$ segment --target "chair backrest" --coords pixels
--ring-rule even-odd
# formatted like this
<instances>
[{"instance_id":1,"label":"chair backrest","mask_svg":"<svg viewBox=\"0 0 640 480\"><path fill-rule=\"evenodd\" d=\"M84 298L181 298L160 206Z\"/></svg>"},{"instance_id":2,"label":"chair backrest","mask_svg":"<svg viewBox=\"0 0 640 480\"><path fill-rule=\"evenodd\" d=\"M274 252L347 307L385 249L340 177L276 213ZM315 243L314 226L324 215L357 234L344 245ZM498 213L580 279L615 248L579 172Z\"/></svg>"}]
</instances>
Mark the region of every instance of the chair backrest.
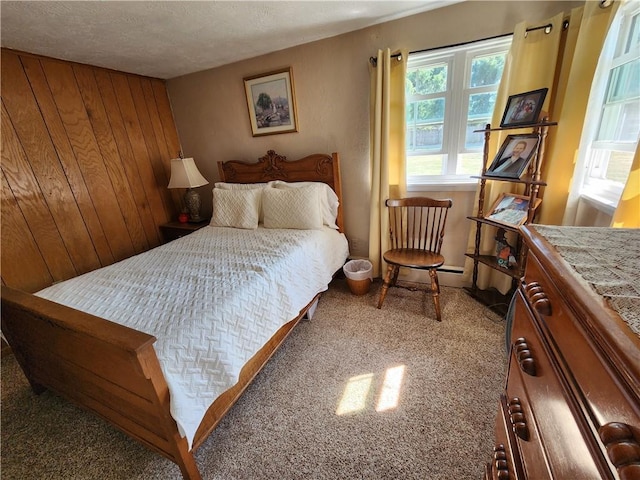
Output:
<instances>
[{"instance_id":1,"label":"chair backrest","mask_svg":"<svg viewBox=\"0 0 640 480\"><path fill-rule=\"evenodd\" d=\"M439 200L423 197L411 197L413 198L389 199L385 202L389 211L389 222L391 249L408 248L430 251L439 254L442 246L448 210L452 205L452 199Z\"/></svg>"}]
</instances>

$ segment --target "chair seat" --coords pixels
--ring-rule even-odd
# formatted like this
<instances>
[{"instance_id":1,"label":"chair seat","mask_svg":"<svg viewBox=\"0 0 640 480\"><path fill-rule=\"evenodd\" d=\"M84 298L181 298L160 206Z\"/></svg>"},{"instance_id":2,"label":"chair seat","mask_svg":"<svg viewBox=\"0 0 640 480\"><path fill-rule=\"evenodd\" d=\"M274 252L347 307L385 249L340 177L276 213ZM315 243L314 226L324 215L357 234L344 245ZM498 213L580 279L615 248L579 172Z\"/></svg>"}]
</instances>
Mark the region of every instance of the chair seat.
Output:
<instances>
[{"instance_id":1,"label":"chair seat","mask_svg":"<svg viewBox=\"0 0 640 480\"><path fill-rule=\"evenodd\" d=\"M386 251L383 255L384 260L389 263L406 267L422 269L436 268L441 266L444 264L445 258L441 255L433 252L415 249L400 248L402 249L394 249Z\"/></svg>"}]
</instances>

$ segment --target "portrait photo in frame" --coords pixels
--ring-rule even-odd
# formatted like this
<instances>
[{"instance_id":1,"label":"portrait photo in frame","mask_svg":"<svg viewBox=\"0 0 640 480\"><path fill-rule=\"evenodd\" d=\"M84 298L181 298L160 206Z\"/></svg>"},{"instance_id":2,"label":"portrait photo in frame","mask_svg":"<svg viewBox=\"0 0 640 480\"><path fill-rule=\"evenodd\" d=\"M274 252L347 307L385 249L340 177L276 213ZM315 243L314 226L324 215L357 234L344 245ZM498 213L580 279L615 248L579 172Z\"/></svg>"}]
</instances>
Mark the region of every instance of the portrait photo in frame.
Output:
<instances>
[{"instance_id":1,"label":"portrait photo in frame","mask_svg":"<svg viewBox=\"0 0 640 480\"><path fill-rule=\"evenodd\" d=\"M523 224L527 219L530 200L528 196L507 193L503 193L496 201L485 217L485 219L507 226L516 228ZM541 202L541 199L536 198L533 209L537 208Z\"/></svg>"},{"instance_id":2,"label":"portrait photo in frame","mask_svg":"<svg viewBox=\"0 0 640 480\"><path fill-rule=\"evenodd\" d=\"M293 132L298 132L297 114L293 81L292 68L288 67L284 69L267 73L243 78L251 126L253 136L257 136Z\"/></svg>"},{"instance_id":3,"label":"portrait photo in frame","mask_svg":"<svg viewBox=\"0 0 640 480\"><path fill-rule=\"evenodd\" d=\"M544 100L548 91L548 87L536 90L517 94L509 96L501 122L499 127L509 127L523 125L534 124L538 122L540 113L542 110Z\"/></svg>"},{"instance_id":4,"label":"portrait photo in frame","mask_svg":"<svg viewBox=\"0 0 640 480\"><path fill-rule=\"evenodd\" d=\"M536 152L539 139L538 134L518 134L516 135L508 135L505 139L501 147L490 166L486 169L485 176L504 178L519 178L526 169Z\"/></svg>"}]
</instances>

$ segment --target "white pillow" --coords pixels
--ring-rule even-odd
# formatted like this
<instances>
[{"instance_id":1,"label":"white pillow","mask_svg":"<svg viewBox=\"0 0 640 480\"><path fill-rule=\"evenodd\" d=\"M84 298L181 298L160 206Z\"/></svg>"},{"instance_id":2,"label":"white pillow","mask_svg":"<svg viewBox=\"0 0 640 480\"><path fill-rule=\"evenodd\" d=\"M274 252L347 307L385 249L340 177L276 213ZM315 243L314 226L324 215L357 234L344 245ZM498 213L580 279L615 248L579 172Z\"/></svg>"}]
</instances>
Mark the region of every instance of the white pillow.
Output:
<instances>
[{"instance_id":1,"label":"white pillow","mask_svg":"<svg viewBox=\"0 0 640 480\"><path fill-rule=\"evenodd\" d=\"M261 189L266 187L269 185L266 183L235 183L217 182L213 185L217 188L228 190L242 190ZM259 215L259 223L263 223L264 219L262 208L260 206Z\"/></svg>"},{"instance_id":2,"label":"white pillow","mask_svg":"<svg viewBox=\"0 0 640 480\"><path fill-rule=\"evenodd\" d=\"M323 224L319 198L315 186L281 189L273 188L265 188L262 192L263 196L262 201L264 213L264 227L274 229L321 229Z\"/></svg>"},{"instance_id":3,"label":"white pillow","mask_svg":"<svg viewBox=\"0 0 640 480\"><path fill-rule=\"evenodd\" d=\"M210 225L214 226L240 228L245 229L256 229L258 226L260 205L261 203L262 189L240 189L228 190L220 188L213 188L213 213Z\"/></svg>"},{"instance_id":4,"label":"white pillow","mask_svg":"<svg viewBox=\"0 0 640 480\"><path fill-rule=\"evenodd\" d=\"M329 185L322 182L286 182L277 180L269 183L272 186L278 189L297 188L313 186L317 189L321 204L321 211L323 223L331 228L338 229L336 222L338 212L339 200L336 193Z\"/></svg>"}]
</instances>

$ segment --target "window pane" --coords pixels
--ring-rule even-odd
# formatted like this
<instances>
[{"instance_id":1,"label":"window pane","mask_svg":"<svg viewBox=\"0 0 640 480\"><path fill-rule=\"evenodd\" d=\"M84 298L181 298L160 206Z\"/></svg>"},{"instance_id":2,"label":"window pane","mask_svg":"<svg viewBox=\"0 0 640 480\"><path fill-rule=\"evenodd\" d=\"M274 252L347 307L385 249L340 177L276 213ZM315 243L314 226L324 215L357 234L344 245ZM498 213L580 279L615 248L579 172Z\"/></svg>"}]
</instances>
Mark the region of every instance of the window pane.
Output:
<instances>
[{"instance_id":1,"label":"window pane","mask_svg":"<svg viewBox=\"0 0 640 480\"><path fill-rule=\"evenodd\" d=\"M629 103L617 104L604 106L600 127L597 136L597 141L622 142L629 142L633 143L637 142L640 129L640 109L637 102L631 102Z\"/></svg>"},{"instance_id":2,"label":"window pane","mask_svg":"<svg viewBox=\"0 0 640 480\"><path fill-rule=\"evenodd\" d=\"M444 120L445 102L445 98L439 98L435 99L427 100L416 102L416 121L421 122L441 122Z\"/></svg>"},{"instance_id":3,"label":"window pane","mask_svg":"<svg viewBox=\"0 0 640 480\"><path fill-rule=\"evenodd\" d=\"M484 135L482 132L474 133L474 130L483 129L487 123L490 123L496 100L496 92L487 92L489 93L475 94L470 95L467 119L467 123L465 137L465 149L482 149L484 140Z\"/></svg>"},{"instance_id":4,"label":"window pane","mask_svg":"<svg viewBox=\"0 0 640 480\"><path fill-rule=\"evenodd\" d=\"M441 122L440 124L436 124L417 126L411 131L414 133L414 138L411 146L407 145L407 151L426 150L442 150L443 130L443 125Z\"/></svg>"},{"instance_id":5,"label":"window pane","mask_svg":"<svg viewBox=\"0 0 640 480\"><path fill-rule=\"evenodd\" d=\"M626 183L631 167L633 160L633 153L610 150L594 149L592 153L592 162L589 173L589 178L600 179L604 179L618 183L622 186Z\"/></svg>"},{"instance_id":6,"label":"window pane","mask_svg":"<svg viewBox=\"0 0 640 480\"><path fill-rule=\"evenodd\" d=\"M406 136L407 176L410 183L451 182L458 174L460 182L467 183L470 175L476 175L481 172L484 137L483 133L473 133L474 130L481 130L491 121L496 100L496 92L500 81L511 39L511 37L478 42L472 44L409 55L406 82Z\"/></svg>"},{"instance_id":7,"label":"window pane","mask_svg":"<svg viewBox=\"0 0 640 480\"><path fill-rule=\"evenodd\" d=\"M413 151L414 149L415 131L415 127L409 126L407 126L406 135L406 148L407 152Z\"/></svg>"},{"instance_id":8,"label":"window pane","mask_svg":"<svg viewBox=\"0 0 640 480\"><path fill-rule=\"evenodd\" d=\"M581 194L586 194L604 204L615 208L617 204L629 174L640 131L640 60L635 52L640 44L640 36L638 14L631 18L626 8L629 2L618 9L616 20L622 25L620 29L610 29L607 40L608 45L613 42L622 47L619 51L615 52L607 47L608 57L601 59L609 70L607 76L597 77L592 88L597 92L605 91L604 95L593 99L598 108L590 108L594 113L585 119L585 127L598 120L597 129L585 145L585 150L581 153L588 164L588 174L581 188ZM598 110L599 118L594 115Z\"/></svg>"},{"instance_id":9,"label":"window pane","mask_svg":"<svg viewBox=\"0 0 640 480\"><path fill-rule=\"evenodd\" d=\"M620 152L612 151L607 153L610 155L605 177L606 179L623 184L625 184L630 171L633 159L633 153L629 152Z\"/></svg>"},{"instance_id":10,"label":"window pane","mask_svg":"<svg viewBox=\"0 0 640 480\"><path fill-rule=\"evenodd\" d=\"M481 152L471 153L463 154L459 155L459 160L457 166L456 174L461 175L480 175L482 168L482 156L483 156Z\"/></svg>"},{"instance_id":11,"label":"window pane","mask_svg":"<svg viewBox=\"0 0 640 480\"><path fill-rule=\"evenodd\" d=\"M500 81L505 61L505 54L503 53L484 56L479 56L473 59L471 67L470 88L491 85L497 85Z\"/></svg>"},{"instance_id":12,"label":"window pane","mask_svg":"<svg viewBox=\"0 0 640 480\"><path fill-rule=\"evenodd\" d=\"M637 102L626 103L623 107L621 122L622 123L619 136L619 141L636 143L638 139L638 134L640 131L640 104Z\"/></svg>"},{"instance_id":13,"label":"window pane","mask_svg":"<svg viewBox=\"0 0 640 480\"><path fill-rule=\"evenodd\" d=\"M484 118L477 121L471 121L467 123L465 139L465 150L482 150L484 143L484 132L474 132L477 130L481 130L485 128L486 124L490 123L491 118Z\"/></svg>"},{"instance_id":14,"label":"window pane","mask_svg":"<svg viewBox=\"0 0 640 480\"><path fill-rule=\"evenodd\" d=\"M415 118L415 112L416 108L415 103L416 102L406 103L406 119L408 124L412 124Z\"/></svg>"},{"instance_id":15,"label":"window pane","mask_svg":"<svg viewBox=\"0 0 640 480\"><path fill-rule=\"evenodd\" d=\"M611 102L627 100L636 97L640 96L640 59L636 59L632 61L619 66L612 70L608 87L607 102Z\"/></svg>"},{"instance_id":16,"label":"window pane","mask_svg":"<svg viewBox=\"0 0 640 480\"><path fill-rule=\"evenodd\" d=\"M629 37L625 46L624 53L629 53L632 49L640 44L640 15L635 15L631 22L630 29L630 33Z\"/></svg>"},{"instance_id":17,"label":"window pane","mask_svg":"<svg viewBox=\"0 0 640 480\"><path fill-rule=\"evenodd\" d=\"M445 100L443 97L437 99L425 100L411 103L407 105L407 124L406 145L407 151L426 150L442 150Z\"/></svg>"},{"instance_id":18,"label":"window pane","mask_svg":"<svg viewBox=\"0 0 640 480\"><path fill-rule=\"evenodd\" d=\"M433 175L442 175L444 172L444 168L446 156L441 154L439 155L424 155L410 156L407 165L407 175L410 176Z\"/></svg>"},{"instance_id":19,"label":"window pane","mask_svg":"<svg viewBox=\"0 0 640 480\"><path fill-rule=\"evenodd\" d=\"M496 92L487 92L489 93L476 94L472 94L469 98L468 119L489 118L491 117L494 109L496 98Z\"/></svg>"},{"instance_id":20,"label":"window pane","mask_svg":"<svg viewBox=\"0 0 640 480\"><path fill-rule=\"evenodd\" d=\"M446 91L447 83L447 64L439 64L431 66L416 69L407 72L405 87L407 96L416 95L423 95L442 92Z\"/></svg>"}]
</instances>

